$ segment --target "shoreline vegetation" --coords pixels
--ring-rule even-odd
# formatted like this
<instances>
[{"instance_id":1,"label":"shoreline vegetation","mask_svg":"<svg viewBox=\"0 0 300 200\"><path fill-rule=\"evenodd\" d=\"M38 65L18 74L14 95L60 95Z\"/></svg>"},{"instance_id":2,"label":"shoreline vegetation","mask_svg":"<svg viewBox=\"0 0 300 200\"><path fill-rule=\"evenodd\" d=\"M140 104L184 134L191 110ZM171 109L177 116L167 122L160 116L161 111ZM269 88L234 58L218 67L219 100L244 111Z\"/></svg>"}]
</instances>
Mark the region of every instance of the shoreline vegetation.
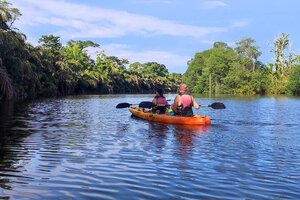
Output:
<instances>
[{"instance_id":1,"label":"shoreline vegetation","mask_svg":"<svg viewBox=\"0 0 300 200\"><path fill-rule=\"evenodd\" d=\"M183 81L189 86L191 92L214 95L218 94L267 95L300 95L300 56L288 51L289 41L289 36L283 32L279 37L275 38L272 51L276 62L264 64L258 60L261 53L253 38L246 38L236 42L236 48L229 47L225 42L215 42L212 48L201 52L196 52L194 58L186 62L188 67L184 74L170 73L165 65L156 62L138 63L140 62L130 63L125 59L107 55L104 51L100 51L94 60L88 53L88 48L96 48L100 49L100 45L91 41L69 41L65 46L60 41L60 37L52 35L44 35L38 40L39 46L34 46L26 42L26 35L13 27L14 22L21 16L21 12L7 1L0 0L0 102L7 101L26 100L47 97L55 97L78 94L113 94L136 93L153 93L156 88L163 88L166 93L176 93L178 85Z\"/></svg>"}]
</instances>

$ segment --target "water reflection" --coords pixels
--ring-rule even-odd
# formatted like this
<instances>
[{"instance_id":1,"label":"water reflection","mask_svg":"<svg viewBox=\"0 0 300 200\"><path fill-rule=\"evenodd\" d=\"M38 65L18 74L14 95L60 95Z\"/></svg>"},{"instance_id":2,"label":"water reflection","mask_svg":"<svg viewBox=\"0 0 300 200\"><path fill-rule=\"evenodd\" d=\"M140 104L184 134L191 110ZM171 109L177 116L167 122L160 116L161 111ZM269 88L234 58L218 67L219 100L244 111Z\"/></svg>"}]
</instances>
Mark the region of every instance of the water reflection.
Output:
<instances>
[{"instance_id":1,"label":"water reflection","mask_svg":"<svg viewBox=\"0 0 300 200\"><path fill-rule=\"evenodd\" d=\"M202 126L183 125L178 125L174 126L174 135L176 139L177 139L181 146L180 150L180 154L184 154L189 153L189 152L194 146L193 141L197 138L199 137L206 132L209 128L210 127Z\"/></svg>"},{"instance_id":2,"label":"water reflection","mask_svg":"<svg viewBox=\"0 0 300 200\"><path fill-rule=\"evenodd\" d=\"M149 122L149 133L147 137L150 141L151 140L155 147L157 153L162 153L163 149L166 147L166 143L168 138L169 131L169 126L168 126L165 124Z\"/></svg>"},{"instance_id":3,"label":"water reflection","mask_svg":"<svg viewBox=\"0 0 300 200\"><path fill-rule=\"evenodd\" d=\"M171 133L172 134L178 143L179 145L180 143L179 150L182 151L178 154L184 154L186 153L194 147L193 143L193 139L194 140L198 138L202 135L206 135L209 131L210 127L208 126L183 125L176 125L159 123L151 122L147 122L149 125L150 134L147 135L148 139L154 139L156 140L155 144L156 144L158 149L162 149L165 145L165 141L169 138Z\"/></svg>"},{"instance_id":4,"label":"water reflection","mask_svg":"<svg viewBox=\"0 0 300 200\"><path fill-rule=\"evenodd\" d=\"M31 151L32 153L32 148L25 145L23 145L25 138L33 132L26 130L26 124L19 123L22 124L22 130L6 130L4 134L0 136L1 143L0 150L0 192L1 188L7 190L12 190L14 189L11 184L11 180L17 178L22 180L31 178L21 174L24 169L24 164L28 161L30 156L32 156Z\"/></svg>"},{"instance_id":5,"label":"water reflection","mask_svg":"<svg viewBox=\"0 0 300 200\"><path fill-rule=\"evenodd\" d=\"M197 149L202 142L198 140L203 136L208 136L210 132L210 126L181 125L175 125L159 123L151 122L144 122L148 123L149 130L147 134L147 140L153 144L151 148L155 147L157 153L169 153L164 149L170 148L170 143L171 141L173 155L176 160L173 160L176 167L179 171L181 175L187 177L191 176L185 171L192 167L194 167L189 164L194 162L195 159L193 151ZM144 121L140 119L140 124Z\"/></svg>"},{"instance_id":6,"label":"water reflection","mask_svg":"<svg viewBox=\"0 0 300 200\"><path fill-rule=\"evenodd\" d=\"M14 111L14 104L10 102L5 102L7 103L0 103L0 133L0 137L6 133L7 129L11 124L9 123L11 122L10 119L12 118Z\"/></svg>"},{"instance_id":7,"label":"water reflection","mask_svg":"<svg viewBox=\"0 0 300 200\"><path fill-rule=\"evenodd\" d=\"M197 155L197 149L202 147L200 146L202 143L201 141L201 137L207 135L208 133L209 127L203 126L180 125L179 125L174 126L174 136L177 140L177 145L175 145L177 148L174 155L178 160L177 163L177 167L180 173L180 175L186 179L192 179L190 172L189 172L191 168L195 167L194 164L198 160Z\"/></svg>"}]
</instances>

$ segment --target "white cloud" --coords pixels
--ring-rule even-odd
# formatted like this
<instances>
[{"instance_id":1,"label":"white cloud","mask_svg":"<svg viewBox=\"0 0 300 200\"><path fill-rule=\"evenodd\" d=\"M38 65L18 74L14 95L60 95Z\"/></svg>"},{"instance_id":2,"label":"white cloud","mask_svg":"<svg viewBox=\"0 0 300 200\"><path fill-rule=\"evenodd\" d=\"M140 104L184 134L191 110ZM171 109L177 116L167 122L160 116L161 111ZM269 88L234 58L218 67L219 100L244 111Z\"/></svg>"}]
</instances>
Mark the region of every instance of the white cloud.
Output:
<instances>
[{"instance_id":1,"label":"white cloud","mask_svg":"<svg viewBox=\"0 0 300 200\"><path fill-rule=\"evenodd\" d=\"M249 23L250 25L250 20L242 19L241 20L237 20L232 23L231 28L241 28L247 26Z\"/></svg>"},{"instance_id":2,"label":"white cloud","mask_svg":"<svg viewBox=\"0 0 300 200\"><path fill-rule=\"evenodd\" d=\"M212 9L220 7L226 7L230 6L222 1L205 1L204 3L203 1L202 8L205 9Z\"/></svg>"},{"instance_id":3,"label":"white cloud","mask_svg":"<svg viewBox=\"0 0 300 200\"><path fill-rule=\"evenodd\" d=\"M94 38L109 38L120 37L131 34L144 35L158 35L181 36L199 37L219 32L226 32L229 30L225 27L205 27L182 24L166 20L162 20L155 17L135 14L124 11L120 11L93 7L60 0L13 0L14 6L20 8L23 15L19 24L22 27L30 26L51 25L61 29L56 33L59 33L61 37L66 37L70 39L85 37Z\"/></svg>"},{"instance_id":4,"label":"white cloud","mask_svg":"<svg viewBox=\"0 0 300 200\"><path fill-rule=\"evenodd\" d=\"M138 4L152 4L157 3L162 4L160 3L169 4L174 2L174 0L173 0L135 0L134 2Z\"/></svg>"}]
</instances>

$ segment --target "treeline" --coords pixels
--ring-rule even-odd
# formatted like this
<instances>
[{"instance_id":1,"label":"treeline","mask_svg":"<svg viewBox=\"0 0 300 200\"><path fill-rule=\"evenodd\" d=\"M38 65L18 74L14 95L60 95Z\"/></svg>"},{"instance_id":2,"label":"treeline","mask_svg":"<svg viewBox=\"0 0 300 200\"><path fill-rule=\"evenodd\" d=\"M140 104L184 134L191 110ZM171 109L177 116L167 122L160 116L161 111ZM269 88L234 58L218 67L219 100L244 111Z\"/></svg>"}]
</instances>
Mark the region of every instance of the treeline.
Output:
<instances>
[{"instance_id":1,"label":"treeline","mask_svg":"<svg viewBox=\"0 0 300 200\"><path fill-rule=\"evenodd\" d=\"M35 47L26 42L26 36L12 27L14 21L18 19L21 15L18 9L10 7L10 3L0 0L0 101L8 100L27 99L75 94L99 93L103 94L112 93L153 93L155 88L162 88L167 92L175 92L181 80L181 74L169 73L165 65L154 62L142 63L133 63L126 67L130 63L126 60L113 56L108 56L102 51L93 60L88 53L87 48L93 47L98 49L99 45L91 41L69 41L64 47L60 42L60 37L49 35L42 36L39 40L39 45Z\"/></svg>"},{"instance_id":2,"label":"treeline","mask_svg":"<svg viewBox=\"0 0 300 200\"><path fill-rule=\"evenodd\" d=\"M287 34L284 33L275 39L273 49L270 51L274 53L275 62L271 63L265 64L258 60L259 56L263 53L259 52L259 47L255 44L255 40L251 38L246 38L236 42L236 47L232 48L223 42L215 42L212 48L195 54L194 58L188 62L188 68L183 76L183 80L187 83L192 93L228 94L262 94L285 94L300 95L300 56L288 51L289 43L289 39Z\"/></svg>"}]
</instances>

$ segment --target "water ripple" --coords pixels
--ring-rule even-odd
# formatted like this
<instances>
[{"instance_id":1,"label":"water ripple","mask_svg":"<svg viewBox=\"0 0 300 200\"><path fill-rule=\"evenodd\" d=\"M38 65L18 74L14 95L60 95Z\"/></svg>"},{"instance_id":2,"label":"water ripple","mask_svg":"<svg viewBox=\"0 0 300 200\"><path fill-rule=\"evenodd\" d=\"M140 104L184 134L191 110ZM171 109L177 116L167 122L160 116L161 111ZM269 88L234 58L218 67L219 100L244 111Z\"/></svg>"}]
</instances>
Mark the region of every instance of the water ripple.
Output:
<instances>
[{"instance_id":1,"label":"water ripple","mask_svg":"<svg viewBox=\"0 0 300 200\"><path fill-rule=\"evenodd\" d=\"M226 110L216 111L202 108L201 112L214 118L211 127L180 126L152 123L131 117L127 109L115 109L115 105L122 102L134 103L149 100L152 96L123 96L93 96L73 97L40 101L21 107L9 118L10 122L4 122L6 135L1 138L0 159L0 198L25 199L214 199L300 199L300 166L299 122L294 117L299 115L300 104L296 99L279 100L266 98L246 100L223 100L227 107ZM209 99L201 99L202 101L212 101ZM285 110L280 113L278 109Z\"/></svg>"}]
</instances>

